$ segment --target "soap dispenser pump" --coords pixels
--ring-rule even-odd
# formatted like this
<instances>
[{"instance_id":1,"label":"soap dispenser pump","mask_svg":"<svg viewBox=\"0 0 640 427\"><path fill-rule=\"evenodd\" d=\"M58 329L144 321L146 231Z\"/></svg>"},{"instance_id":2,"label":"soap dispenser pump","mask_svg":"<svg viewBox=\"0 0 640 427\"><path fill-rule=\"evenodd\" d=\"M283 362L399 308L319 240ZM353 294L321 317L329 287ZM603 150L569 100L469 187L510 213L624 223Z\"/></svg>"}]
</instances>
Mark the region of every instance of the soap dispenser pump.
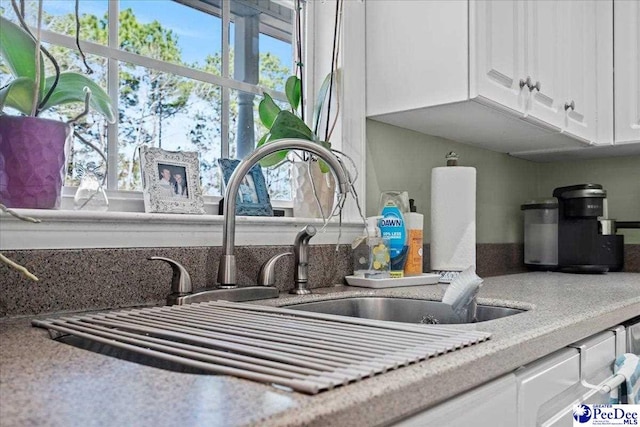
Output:
<instances>
[{"instance_id":1,"label":"soap dispenser pump","mask_svg":"<svg viewBox=\"0 0 640 427\"><path fill-rule=\"evenodd\" d=\"M390 258L389 243L388 239L382 237L378 224L381 218L380 215L366 218L366 227L362 235L352 242L354 276L375 279L385 279L390 277Z\"/></svg>"}]
</instances>

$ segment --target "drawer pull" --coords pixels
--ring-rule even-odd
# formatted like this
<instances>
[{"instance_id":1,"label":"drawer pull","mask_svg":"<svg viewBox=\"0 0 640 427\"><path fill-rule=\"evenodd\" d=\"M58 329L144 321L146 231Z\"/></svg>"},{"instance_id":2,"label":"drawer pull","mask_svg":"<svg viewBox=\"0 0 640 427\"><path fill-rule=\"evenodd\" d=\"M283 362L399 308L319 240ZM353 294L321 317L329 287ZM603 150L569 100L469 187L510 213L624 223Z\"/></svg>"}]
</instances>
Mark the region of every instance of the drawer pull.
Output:
<instances>
[{"instance_id":1,"label":"drawer pull","mask_svg":"<svg viewBox=\"0 0 640 427\"><path fill-rule=\"evenodd\" d=\"M619 374L615 374L608 378L599 385L594 385L586 382L584 370L586 366L586 362L587 350L586 345L582 345L569 345L568 347L577 349L579 353L579 377L581 385L587 388L597 390L602 394L610 393L611 391L622 384L626 379L624 375ZM617 331L611 331L615 333L616 341L618 337ZM616 357L617 355L617 347L616 349Z\"/></svg>"},{"instance_id":2,"label":"drawer pull","mask_svg":"<svg viewBox=\"0 0 640 427\"><path fill-rule=\"evenodd\" d=\"M602 394L607 394L625 382L626 378L625 376L620 374L616 374L609 378L600 386L599 391Z\"/></svg>"}]
</instances>

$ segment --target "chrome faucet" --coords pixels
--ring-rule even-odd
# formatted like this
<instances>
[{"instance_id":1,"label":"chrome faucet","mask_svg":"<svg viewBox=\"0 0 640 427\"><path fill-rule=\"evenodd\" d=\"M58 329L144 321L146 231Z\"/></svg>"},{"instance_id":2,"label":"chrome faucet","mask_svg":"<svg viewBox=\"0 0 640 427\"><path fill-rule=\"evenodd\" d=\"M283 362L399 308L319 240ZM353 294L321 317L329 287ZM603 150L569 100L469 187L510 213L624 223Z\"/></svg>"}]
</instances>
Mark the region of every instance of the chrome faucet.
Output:
<instances>
[{"instance_id":1,"label":"chrome faucet","mask_svg":"<svg viewBox=\"0 0 640 427\"><path fill-rule=\"evenodd\" d=\"M225 198L223 230L223 254L220 259L217 287L207 287L194 291L190 277L185 267L176 261L165 257L151 257L150 260L159 260L168 263L173 269L171 291L167 298L167 305L179 305L217 300L236 301L246 301L279 297L279 292L275 286L275 263L284 256L295 255L295 287L292 293L302 294L311 293L306 287L308 279L308 241L316 232L315 228L309 225L303 228L296 237L294 245L294 253L286 253L274 256L262 265L256 286L236 287L236 265L234 251L236 199L242 179L259 160L272 153L286 149L296 149L308 151L323 159L331 168L338 181L341 194L345 195L349 190L349 179L338 158L327 149L311 141L292 139L282 139L259 147L237 166L228 183Z\"/></svg>"},{"instance_id":2,"label":"chrome faucet","mask_svg":"<svg viewBox=\"0 0 640 427\"><path fill-rule=\"evenodd\" d=\"M236 200L242 179L257 162L269 155L278 151L295 149L306 151L319 157L327 163L337 179L339 191L344 197L349 191L349 179L339 160L330 150L315 142L299 139L281 139L263 145L257 148L241 161L231 176L227 185L225 195L222 248L223 252L220 258L218 270L218 287L228 289L237 287L236 278L235 241L235 220Z\"/></svg>"}]
</instances>

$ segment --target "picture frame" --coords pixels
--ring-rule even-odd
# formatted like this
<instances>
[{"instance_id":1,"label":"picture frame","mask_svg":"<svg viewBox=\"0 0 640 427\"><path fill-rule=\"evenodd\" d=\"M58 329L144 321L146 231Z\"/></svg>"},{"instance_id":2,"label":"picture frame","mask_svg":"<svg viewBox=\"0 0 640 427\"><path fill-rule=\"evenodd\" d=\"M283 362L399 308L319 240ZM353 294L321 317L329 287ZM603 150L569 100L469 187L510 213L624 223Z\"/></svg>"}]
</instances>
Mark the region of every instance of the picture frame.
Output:
<instances>
[{"instance_id":1,"label":"picture frame","mask_svg":"<svg viewBox=\"0 0 640 427\"><path fill-rule=\"evenodd\" d=\"M204 201L200 184L199 169L200 171L198 152L169 151L154 147L142 146L140 150L140 154L145 212L158 213L204 214Z\"/></svg>"},{"instance_id":2,"label":"picture frame","mask_svg":"<svg viewBox=\"0 0 640 427\"><path fill-rule=\"evenodd\" d=\"M264 176L260 166L256 164L250 170L244 178L239 190L236 202L236 215L251 216L273 216L273 209L271 203ZM225 189L232 174L240 162L240 160L223 158L219 158L218 163L221 170Z\"/></svg>"}]
</instances>

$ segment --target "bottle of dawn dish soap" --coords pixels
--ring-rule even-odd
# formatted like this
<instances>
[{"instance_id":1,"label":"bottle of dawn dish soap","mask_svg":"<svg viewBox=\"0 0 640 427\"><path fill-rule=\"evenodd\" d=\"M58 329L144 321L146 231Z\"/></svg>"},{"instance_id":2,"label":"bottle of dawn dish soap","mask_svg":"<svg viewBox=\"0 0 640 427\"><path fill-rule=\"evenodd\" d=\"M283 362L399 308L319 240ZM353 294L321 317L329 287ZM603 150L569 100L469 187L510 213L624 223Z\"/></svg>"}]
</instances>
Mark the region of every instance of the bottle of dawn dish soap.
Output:
<instances>
[{"instance_id":1,"label":"bottle of dawn dish soap","mask_svg":"<svg viewBox=\"0 0 640 427\"><path fill-rule=\"evenodd\" d=\"M380 203L381 211L380 229L382 237L389 240L390 258L390 276L393 278L400 278L404 277L404 266L408 249L407 238L407 233L404 215L409 209L408 193L405 191L387 191L381 194L381 199Z\"/></svg>"}]
</instances>

